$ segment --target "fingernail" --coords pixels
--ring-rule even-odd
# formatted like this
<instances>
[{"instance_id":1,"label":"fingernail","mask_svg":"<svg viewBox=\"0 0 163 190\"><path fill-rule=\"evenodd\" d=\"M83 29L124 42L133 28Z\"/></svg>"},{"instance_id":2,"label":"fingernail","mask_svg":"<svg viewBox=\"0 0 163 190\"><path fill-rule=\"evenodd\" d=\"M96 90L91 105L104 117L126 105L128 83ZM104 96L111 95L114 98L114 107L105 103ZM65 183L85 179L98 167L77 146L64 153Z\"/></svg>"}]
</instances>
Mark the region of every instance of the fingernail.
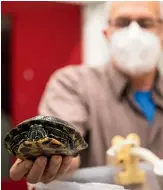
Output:
<instances>
[{"instance_id":1,"label":"fingernail","mask_svg":"<svg viewBox=\"0 0 163 190\"><path fill-rule=\"evenodd\" d=\"M71 162L72 158L71 157L67 157L67 159L66 157L64 162L67 163Z\"/></svg>"},{"instance_id":2,"label":"fingernail","mask_svg":"<svg viewBox=\"0 0 163 190\"><path fill-rule=\"evenodd\" d=\"M42 158L38 158L37 161L38 165L42 167L44 165L45 165L47 160L45 159L47 158L40 157Z\"/></svg>"},{"instance_id":3,"label":"fingernail","mask_svg":"<svg viewBox=\"0 0 163 190\"><path fill-rule=\"evenodd\" d=\"M33 163L31 162L25 162L24 166L26 169L30 169L32 167Z\"/></svg>"},{"instance_id":4,"label":"fingernail","mask_svg":"<svg viewBox=\"0 0 163 190\"><path fill-rule=\"evenodd\" d=\"M61 161L61 156L56 156L55 159L55 163L60 163Z\"/></svg>"}]
</instances>

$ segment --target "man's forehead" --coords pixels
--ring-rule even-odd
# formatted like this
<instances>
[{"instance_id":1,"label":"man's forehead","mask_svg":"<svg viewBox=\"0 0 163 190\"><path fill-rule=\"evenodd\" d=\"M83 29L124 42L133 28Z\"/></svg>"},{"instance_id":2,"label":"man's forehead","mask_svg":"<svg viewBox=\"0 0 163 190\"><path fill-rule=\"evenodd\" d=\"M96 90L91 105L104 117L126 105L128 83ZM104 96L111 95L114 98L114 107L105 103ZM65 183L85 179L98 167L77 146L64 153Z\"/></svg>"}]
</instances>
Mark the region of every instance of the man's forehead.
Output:
<instances>
[{"instance_id":1,"label":"man's forehead","mask_svg":"<svg viewBox=\"0 0 163 190\"><path fill-rule=\"evenodd\" d=\"M119 2L121 1L117 1L112 3L111 12L111 17L114 17L123 14L127 15L140 16L144 14L146 17L146 15L159 17L160 15L160 2L158 1L127 1Z\"/></svg>"}]
</instances>

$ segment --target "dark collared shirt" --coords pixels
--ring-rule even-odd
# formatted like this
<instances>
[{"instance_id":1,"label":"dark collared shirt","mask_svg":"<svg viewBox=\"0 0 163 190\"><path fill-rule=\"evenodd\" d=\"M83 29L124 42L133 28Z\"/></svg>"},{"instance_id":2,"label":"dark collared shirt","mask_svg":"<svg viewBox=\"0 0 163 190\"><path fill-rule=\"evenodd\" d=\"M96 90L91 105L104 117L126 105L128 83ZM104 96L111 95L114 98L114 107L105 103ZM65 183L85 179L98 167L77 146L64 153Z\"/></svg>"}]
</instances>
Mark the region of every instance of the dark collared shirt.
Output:
<instances>
[{"instance_id":1,"label":"dark collared shirt","mask_svg":"<svg viewBox=\"0 0 163 190\"><path fill-rule=\"evenodd\" d=\"M110 65L107 64L97 68L90 68L87 66L69 66L54 73L47 84L39 106L39 113L42 115L51 115L59 117L66 120L76 127L88 141L89 147L86 151L82 153L82 166L94 166L105 165L106 155L106 151L111 145L112 138L116 135L120 135L125 137L130 133L135 133L139 135L141 139L141 146L150 149L158 156L163 159L163 83L163 79L157 73L152 93L153 98L157 106L153 126L151 127L136 103L134 101L132 91L130 87L129 81Z\"/></svg>"}]
</instances>

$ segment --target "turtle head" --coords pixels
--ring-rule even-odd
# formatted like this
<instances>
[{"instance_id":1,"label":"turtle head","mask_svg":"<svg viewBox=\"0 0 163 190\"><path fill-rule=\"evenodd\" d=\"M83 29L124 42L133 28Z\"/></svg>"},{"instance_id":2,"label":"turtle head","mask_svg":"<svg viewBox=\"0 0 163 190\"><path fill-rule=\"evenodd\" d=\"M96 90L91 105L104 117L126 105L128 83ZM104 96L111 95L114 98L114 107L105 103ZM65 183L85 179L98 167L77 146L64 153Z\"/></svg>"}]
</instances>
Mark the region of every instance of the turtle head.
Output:
<instances>
[{"instance_id":1,"label":"turtle head","mask_svg":"<svg viewBox=\"0 0 163 190\"><path fill-rule=\"evenodd\" d=\"M46 131L45 131L43 126L40 124L33 124L35 125L31 125L30 128L28 135L28 139L31 140L39 140L45 138L47 136Z\"/></svg>"}]
</instances>

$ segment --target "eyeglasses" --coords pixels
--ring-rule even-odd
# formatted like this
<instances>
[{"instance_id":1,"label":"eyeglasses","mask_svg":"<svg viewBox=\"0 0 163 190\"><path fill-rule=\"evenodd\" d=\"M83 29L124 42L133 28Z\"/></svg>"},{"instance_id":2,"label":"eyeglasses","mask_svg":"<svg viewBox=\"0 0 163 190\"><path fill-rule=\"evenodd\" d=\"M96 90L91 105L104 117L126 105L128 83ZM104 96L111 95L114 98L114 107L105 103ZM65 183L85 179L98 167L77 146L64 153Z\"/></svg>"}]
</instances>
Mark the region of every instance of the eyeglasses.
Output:
<instances>
[{"instance_id":1,"label":"eyeglasses","mask_svg":"<svg viewBox=\"0 0 163 190\"><path fill-rule=\"evenodd\" d=\"M114 20L109 20L108 23L112 26L119 28L123 28L129 26L131 23L132 22L134 21L138 23L140 27L147 29L149 29L157 26L157 24L163 24L163 20L161 19L144 18L136 19L124 18L123 17L119 18L118 18Z\"/></svg>"}]
</instances>

